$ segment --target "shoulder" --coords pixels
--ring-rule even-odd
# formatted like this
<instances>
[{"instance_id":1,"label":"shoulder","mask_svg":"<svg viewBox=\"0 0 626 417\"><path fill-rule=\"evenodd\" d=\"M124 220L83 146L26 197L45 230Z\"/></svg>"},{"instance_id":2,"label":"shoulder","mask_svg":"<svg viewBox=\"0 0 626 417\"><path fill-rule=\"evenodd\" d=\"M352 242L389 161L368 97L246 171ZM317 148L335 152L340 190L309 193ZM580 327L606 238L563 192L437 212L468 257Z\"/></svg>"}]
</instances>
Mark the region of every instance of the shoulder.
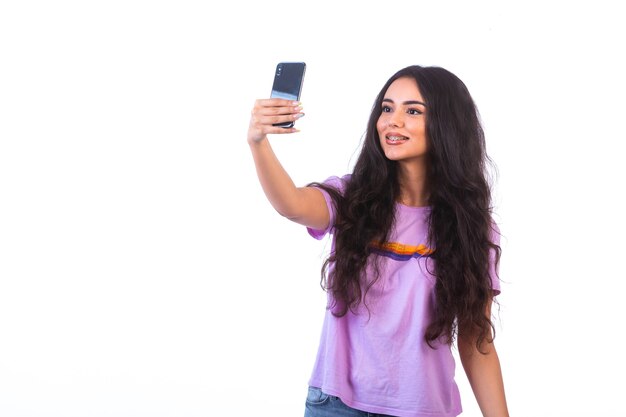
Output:
<instances>
[{"instance_id":1,"label":"shoulder","mask_svg":"<svg viewBox=\"0 0 626 417\"><path fill-rule=\"evenodd\" d=\"M350 174L345 174L347 175L339 176L332 176L326 179L323 183L324 184L330 186L339 190L340 191L344 191L350 181L352 175Z\"/></svg>"},{"instance_id":2,"label":"shoulder","mask_svg":"<svg viewBox=\"0 0 626 417\"><path fill-rule=\"evenodd\" d=\"M351 174L340 176L333 176L329 177L321 183L312 183L311 186L317 187L323 190L328 191L328 187L334 190L343 195L347 187L349 182L350 182Z\"/></svg>"},{"instance_id":3,"label":"shoulder","mask_svg":"<svg viewBox=\"0 0 626 417\"><path fill-rule=\"evenodd\" d=\"M501 233L500 227L499 226L497 222L492 218L490 223L490 227L489 234L490 242L497 245L500 243Z\"/></svg>"}]
</instances>

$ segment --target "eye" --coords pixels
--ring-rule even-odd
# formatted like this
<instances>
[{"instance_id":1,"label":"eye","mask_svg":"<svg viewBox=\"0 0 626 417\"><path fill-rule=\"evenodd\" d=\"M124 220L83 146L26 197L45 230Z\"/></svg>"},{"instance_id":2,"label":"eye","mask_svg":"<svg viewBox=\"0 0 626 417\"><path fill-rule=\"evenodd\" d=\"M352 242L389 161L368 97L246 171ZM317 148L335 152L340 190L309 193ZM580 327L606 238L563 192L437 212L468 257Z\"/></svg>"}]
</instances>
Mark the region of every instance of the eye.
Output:
<instances>
[{"instance_id":1,"label":"eye","mask_svg":"<svg viewBox=\"0 0 626 417\"><path fill-rule=\"evenodd\" d=\"M414 108L411 108L407 110L407 114L408 113L412 115L419 115L423 114L423 112L419 110Z\"/></svg>"},{"instance_id":2,"label":"eye","mask_svg":"<svg viewBox=\"0 0 626 417\"><path fill-rule=\"evenodd\" d=\"M385 113L391 112L391 107L384 105L382 107L382 112Z\"/></svg>"}]
</instances>

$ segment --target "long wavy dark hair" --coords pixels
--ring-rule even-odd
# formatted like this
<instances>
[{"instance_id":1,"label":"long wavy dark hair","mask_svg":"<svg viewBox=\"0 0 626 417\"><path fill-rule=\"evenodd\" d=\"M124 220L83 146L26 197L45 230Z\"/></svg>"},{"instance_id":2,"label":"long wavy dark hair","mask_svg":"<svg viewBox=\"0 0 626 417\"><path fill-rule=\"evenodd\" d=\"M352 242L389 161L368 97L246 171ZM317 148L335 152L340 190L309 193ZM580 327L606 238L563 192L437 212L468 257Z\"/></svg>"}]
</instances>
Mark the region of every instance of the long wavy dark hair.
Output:
<instances>
[{"instance_id":1,"label":"long wavy dark hair","mask_svg":"<svg viewBox=\"0 0 626 417\"><path fill-rule=\"evenodd\" d=\"M429 244L435 248L432 256L436 279L434 315L423 337L432 348L436 340L452 344L461 328L476 339L476 346L480 351L483 341L491 342L495 335L492 320L484 313L493 296L490 275L490 252L495 252L495 263L499 262L501 248L491 240L494 226L492 219L489 168L491 161L486 153L484 134L475 104L465 84L451 72L439 67L409 66L399 71L388 80L376 98L369 120L362 148L343 194L331 187L318 183L311 184L325 189L331 196L336 209L335 236L335 249L326 260L322 268L322 286L332 293L335 304L332 310L336 316L343 316L363 302L368 291L379 277L378 261L370 249L371 242L385 242L394 223L395 205L400 195L397 162L387 159L381 147L376 125L382 111L382 101L389 86L398 78L409 77L415 80L426 105L427 152L426 159L426 187L430 209L429 226ZM365 269L369 265L374 266L374 277L363 278Z\"/></svg>"}]
</instances>

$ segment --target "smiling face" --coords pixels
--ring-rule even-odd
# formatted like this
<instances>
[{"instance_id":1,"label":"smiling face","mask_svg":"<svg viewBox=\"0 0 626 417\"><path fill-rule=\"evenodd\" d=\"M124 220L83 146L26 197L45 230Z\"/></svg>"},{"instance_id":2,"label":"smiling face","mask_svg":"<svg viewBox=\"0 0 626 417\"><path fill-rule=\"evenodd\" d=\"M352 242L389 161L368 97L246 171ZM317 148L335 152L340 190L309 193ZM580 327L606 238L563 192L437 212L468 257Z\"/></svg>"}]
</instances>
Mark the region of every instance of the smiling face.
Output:
<instances>
[{"instance_id":1,"label":"smiling face","mask_svg":"<svg viewBox=\"0 0 626 417\"><path fill-rule=\"evenodd\" d=\"M403 77L394 81L386 91L382 104L382 112L377 122L377 128L381 146L386 157L391 160L403 163L412 163L423 164L427 150L426 117L426 107L425 102L421 95L416 82L413 78Z\"/></svg>"}]
</instances>

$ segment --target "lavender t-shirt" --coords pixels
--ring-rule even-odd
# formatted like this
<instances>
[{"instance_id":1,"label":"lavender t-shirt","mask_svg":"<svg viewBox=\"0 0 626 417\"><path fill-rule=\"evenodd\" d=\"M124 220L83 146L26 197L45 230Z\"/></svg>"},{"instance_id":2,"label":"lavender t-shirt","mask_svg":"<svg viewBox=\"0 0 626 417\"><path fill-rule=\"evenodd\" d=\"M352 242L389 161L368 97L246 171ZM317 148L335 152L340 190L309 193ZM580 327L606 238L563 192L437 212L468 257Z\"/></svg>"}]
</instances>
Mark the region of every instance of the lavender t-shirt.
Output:
<instances>
[{"instance_id":1,"label":"lavender t-shirt","mask_svg":"<svg viewBox=\"0 0 626 417\"><path fill-rule=\"evenodd\" d=\"M439 344L434 350L424 342L424 332L431 319L433 309L435 277L428 272L433 270L433 261L429 256L431 249L427 243L429 207L412 207L396 204L396 222L388 241L376 246L374 250L380 257L380 278L367 294L366 303L369 309L361 304L356 312L349 312L343 317L335 317L330 310L326 311L318 352L309 385L320 388L326 393L338 397L349 406L360 410L402 417L446 417L458 415L462 412L459 391L454 380L455 364L449 344ZM314 238L321 239L333 230L335 212L329 195L323 191L330 213L330 224L326 230L307 229ZM337 187L343 191L350 176L329 178L325 183ZM496 294L501 289L494 269L492 265L492 284ZM329 304L332 296L329 292Z\"/></svg>"}]
</instances>

